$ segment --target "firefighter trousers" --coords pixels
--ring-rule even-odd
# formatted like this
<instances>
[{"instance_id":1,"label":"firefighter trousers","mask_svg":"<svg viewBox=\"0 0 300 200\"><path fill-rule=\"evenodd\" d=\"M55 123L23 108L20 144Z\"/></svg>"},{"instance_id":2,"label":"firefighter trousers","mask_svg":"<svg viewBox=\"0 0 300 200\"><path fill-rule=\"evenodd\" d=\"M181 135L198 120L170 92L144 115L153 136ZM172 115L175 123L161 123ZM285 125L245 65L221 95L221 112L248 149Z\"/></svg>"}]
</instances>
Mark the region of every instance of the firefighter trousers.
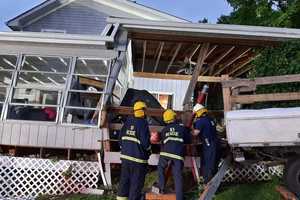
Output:
<instances>
[{"instance_id":1,"label":"firefighter trousers","mask_svg":"<svg viewBox=\"0 0 300 200\"><path fill-rule=\"evenodd\" d=\"M142 196L142 190L144 186L145 177L147 172L147 164L142 164L129 161L124 161L123 159L121 167L121 175L119 185L117 200L140 200Z\"/></svg>"}]
</instances>

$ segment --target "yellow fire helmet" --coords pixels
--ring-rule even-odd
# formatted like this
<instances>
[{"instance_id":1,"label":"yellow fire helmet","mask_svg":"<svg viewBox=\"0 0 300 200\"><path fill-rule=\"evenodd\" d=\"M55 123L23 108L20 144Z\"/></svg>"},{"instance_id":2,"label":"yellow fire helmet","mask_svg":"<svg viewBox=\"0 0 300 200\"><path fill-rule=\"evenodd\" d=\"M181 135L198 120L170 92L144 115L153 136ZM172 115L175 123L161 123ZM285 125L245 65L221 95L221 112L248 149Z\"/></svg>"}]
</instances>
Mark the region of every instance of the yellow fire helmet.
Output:
<instances>
[{"instance_id":1,"label":"yellow fire helmet","mask_svg":"<svg viewBox=\"0 0 300 200\"><path fill-rule=\"evenodd\" d=\"M134 116L138 118L141 118L145 116L144 108L145 109L147 107L145 103L141 101L137 101L134 105L134 109L133 107L134 112Z\"/></svg>"},{"instance_id":2,"label":"yellow fire helmet","mask_svg":"<svg viewBox=\"0 0 300 200\"><path fill-rule=\"evenodd\" d=\"M200 117L204 114L208 112L208 111L202 104L198 104L198 103L194 106L193 111L193 113L197 116L195 117Z\"/></svg>"},{"instance_id":3,"label":"yellow fire helmet","mask_svg":"<svg viewBox=\"0 0 300 200\"><path fill-rule=\"evenodd\" d=\"M163 119L165 123L169 123L173 122L176 118L176 113L171 109L167 109L163 114Z\"/></svg>"}]
</instances>

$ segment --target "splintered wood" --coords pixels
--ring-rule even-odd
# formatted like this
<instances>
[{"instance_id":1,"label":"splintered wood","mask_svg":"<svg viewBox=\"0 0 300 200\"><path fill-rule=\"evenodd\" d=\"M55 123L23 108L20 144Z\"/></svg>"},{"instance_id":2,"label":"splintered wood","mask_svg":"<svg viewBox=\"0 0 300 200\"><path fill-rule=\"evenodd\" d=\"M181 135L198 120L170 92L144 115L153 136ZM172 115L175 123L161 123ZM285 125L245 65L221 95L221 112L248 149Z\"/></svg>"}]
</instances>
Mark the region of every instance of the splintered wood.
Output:
<instances>
[{"instance_id":1,"label":"splintered wood","mask_svg":"<svg viewBox=\"0 0 300 200\"><path fill-rule=\"evenodd\" d=\"M174 194L159 194L151 193L147 193L146 196L146 198L144 199L149 200L176 200L176 195Z\"/></svg>"},{"instance_id":2,"label":"splintered wood","mask_svg":"<svg viewBox=\"0 0 300 200\"><path fill-rule=\"evenodd\" d=\"M276 191L280 193L282 199L285 200L298 200L298 199L292 192L288 191L285 187L281 186L277 186L276 189Z\"/></svg>"}]
</instances>

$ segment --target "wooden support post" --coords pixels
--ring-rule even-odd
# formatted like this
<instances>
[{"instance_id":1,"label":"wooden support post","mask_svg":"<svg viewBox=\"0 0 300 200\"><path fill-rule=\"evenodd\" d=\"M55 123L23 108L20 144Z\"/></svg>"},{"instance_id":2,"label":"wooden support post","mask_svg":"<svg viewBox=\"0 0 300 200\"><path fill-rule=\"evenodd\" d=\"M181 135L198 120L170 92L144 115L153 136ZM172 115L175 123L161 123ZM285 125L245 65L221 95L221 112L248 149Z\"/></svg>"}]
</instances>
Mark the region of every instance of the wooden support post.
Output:
<instances>
[{"instance_id":1,"label":"wooden support post","mask_svg":"<svg viewBox=\"0 0 300 200\"><path fill-rule=\"evenodd\" d=\"M43 158L43 148L40 148L39 157L39 158Z\"/></svg>"},{"instance_id":2,"label":"wooden support post","mask_svg":"<svg viewBox=\"0 0 300 200\"><path fill-rule=\"evenodd\" d=\"M204 43L201 48L200 51L198 58L196 67L195 68L191 79L189 83L189 85L187 91L185 95L184 102L183 101L184 110L188 110L189 105L191 102L191 98L193 94L199 76L207 54L209 47L209 43Z\"/></svg>"},{"instance_id":3,"label":"wooden support post","mask_svg":"<svg viewBox=\"0 0 300 200\"><path fill-rule=\"evenodd\" d=\"M143 43L143 55L142 68L142 72L144 72L145 63L146 53L147 45L147 41L146 39Z\"/></svg>"},{"instance_id":4,"label":"wooden support post","mask_svg":"<svg viewBox=\"0 0 300 200\"><path fill-rule=\"evenodd\" d=\"M224 109L224 113L231 110L232 109L231 96L231 91L230 87L223 87L222 92L223 90L223 99ZM229 80L229 75L222 75L223 80Z\"/></svg>"},{"instance_id":5,"label":"wooden support post","mask_svg":"<svg viewBox=\"0 0 300 200\"><path fill-rule=\"evenodd\" d=\"M102 131L103 136L102 138L104 147L102 147L104 150L104 157L105 157L107 152L110 152L110 143L109 139L110 139L109 133L109 129L108 128L104 128L102 129L103 133ZM111 167L109 161L108 163L104 163L105 165L105 170L104 175L107 182L108 186L111 186L112 185L111 174Z\"/></svg>"},{"instance_id":6,"label":"wooden support post","mask_svg":"<svg viewBox=\"0 0 300 200\"><path fill-rule=\"evenodd\" d=\"M67 152L67 159L70 160L71 160L71 149L68 149Z\"/></svg>"}]
</instances>

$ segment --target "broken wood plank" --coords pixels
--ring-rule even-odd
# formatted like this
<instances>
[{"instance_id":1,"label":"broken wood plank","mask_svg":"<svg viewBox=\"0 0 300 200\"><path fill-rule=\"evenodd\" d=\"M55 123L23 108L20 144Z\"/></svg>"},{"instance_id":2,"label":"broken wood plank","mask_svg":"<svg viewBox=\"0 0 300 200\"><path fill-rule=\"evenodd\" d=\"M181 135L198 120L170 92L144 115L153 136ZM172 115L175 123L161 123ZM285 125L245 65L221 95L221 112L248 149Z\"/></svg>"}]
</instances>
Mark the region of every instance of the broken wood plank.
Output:
<instances>
[{"instance_id":1,"label":"broken wood plank","mask_svg":"<svg viewBox=\"0 0 300 200\"><path fill-rule=\"evenodd\" d=\"M121 115L133 115L133 108L131 107L119 106L117 107L111 106L106 108L108 114L109 113L113 113ZM163 111L164 113L164 109L151 108L147 108L146 111L146 115L149 116L158 117L162 117ZM210 115L216 117L222 117L223 115L223 111L221 110L211 110L207 113ZM177 118L180 118L182 114L186 113L183 111L175 111L177 115Z\"/></svg>"},{"instance_id":2,"label":"broken wood plank","mask_svg":"<svg viewBox=\"0 0 300 200\"><path fill-rule=\"evenodd\" d=\"M290 93L282 93L264 94L247 95L243 95L231 96L231 99L232 103L250 104L258 102L270 102L281 101L285 101L300 100L300 92L292 92Z\"/></svg>"},{"instance_id":3,"label":"broken wood plank","mask_svg":"<svg viewBox=\"0 0 300 200\"><path fill-rule=\"evenodd\" d=\"M169 74L157 73L139 72L134 72L133 75L135 77L147 78L162 79L179 80L190 80L192 76L190 75ZM222 82L222 78L218 76L199 76L198 79L198 81L208 82L217 83Z\"/></svg>"},{"instance_id":4,"label":"broken wood plank","mask_svg":"<svg viewBox=\"0 0 300 200\"><path fill-rule=\"evenodd\" d=\"M112 130L121 130L121 129L123 126L123 124L119 123L110 123L109 125L109 129ZM161 130L165 127L163 126L151 126L150 124L149 128L151 132L158 132L163 131Z\"/></svg>"},{"instance_id":5,"label":"broken wood plank","mask_svg":"<svg viewBox=\"0 0 300 200\"><path fill-rule=\"evenodd\" d=\"M207 54L209 47L210 44L208 43L204 43L201 48L199 54L197 61L197 64L195 68L191 79L186 93L185 96L183 103L185 111L187 109L187 105L190 103L191 99L192 96L199 76L205 60L205 57Z\"/></svg>"},{"instance_id":6,"label":"broken wood plank","mask_svg":"<svg viewBox=\"0 0 300 200\"><path fill-rule=\"evenodd\" d=\"M148 200L176 200L176 194L160 194L150 193L146 193L146 195L145 199Z\"/></svg>"},{"instance_id":7,"label":"broken wood plank","mask_svg":"<svg viewBox=\"0 0 300 200\"><path fill-rule=\"evenodd\" d=\"M300 82L300 75L298 74L294 74L296 75L287 75L277 76L261 77L253 79L240 79L226 80L222 82L222 86L225 87L241 87L253 84L253 83L256 85L265 85L276 84L285 83L296 82Z\"/></svg>"},{"instance_id":8,"label":"broken wood plank","mask_svg":"<svg viewBox=\"0 0 300 200\"><path fill-rule=\"evenodd\" d=\"M121 158L120 160L121 153L119 152L105 152L104 155L104 163L109 164L107 163L120 164L121 162ZM157 166L159 159L159 154L151 154L150 158L148 160L148 164L152 166ZM190 156L185 156L184 166L190 168L192 167L191 158ZM200 157L196 157L196 161L198 166L200 166Z\"/></svg>"},{"instance_id":9,"label":"broken wood plank","mask_svg":"<svg viewBox=\"0 0 300 200\"><path fill-rule=\"evenodd\" d=\"M204 191L200 196L199 200L212 200L214 195L218 189L230 165L231 158L229 156L225 158L218 172L217 173L207 185Z\"/></svg>"}]
</instances>

